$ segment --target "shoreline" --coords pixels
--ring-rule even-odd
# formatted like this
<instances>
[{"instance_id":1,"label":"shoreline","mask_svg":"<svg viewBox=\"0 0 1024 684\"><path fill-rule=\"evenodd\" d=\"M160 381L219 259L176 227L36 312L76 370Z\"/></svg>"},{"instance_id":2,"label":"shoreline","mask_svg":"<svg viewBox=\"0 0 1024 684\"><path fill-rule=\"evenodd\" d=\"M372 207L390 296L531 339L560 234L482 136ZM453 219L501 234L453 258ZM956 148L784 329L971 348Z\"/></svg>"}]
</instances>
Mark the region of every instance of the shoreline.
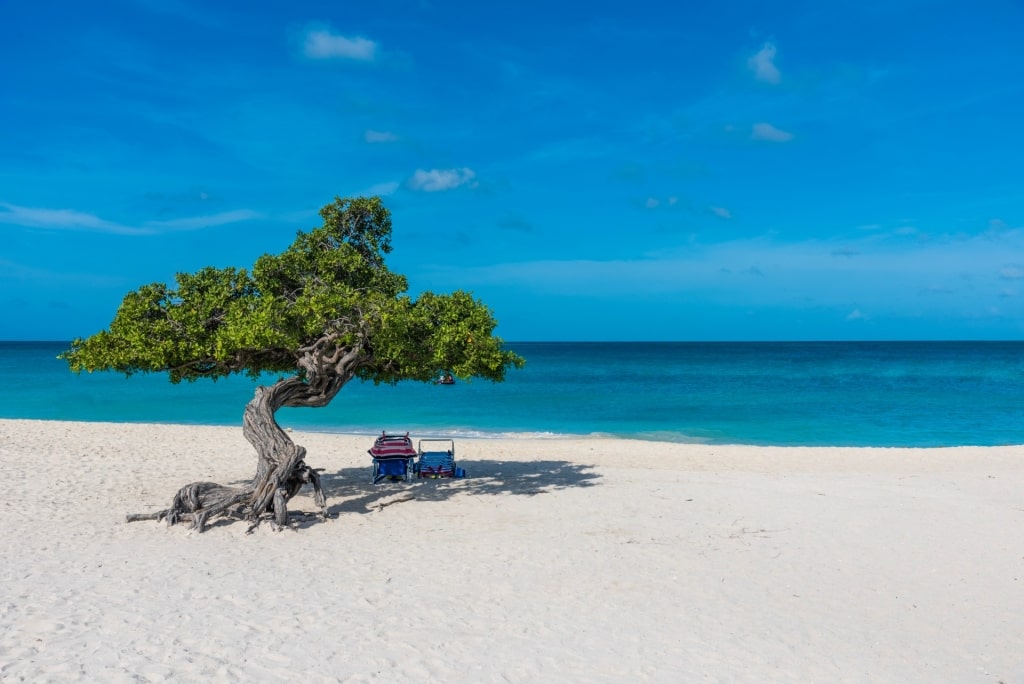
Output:
<instances>
[{"instance_id":1,"label":"shoreline","mask_svg":"<svg viewBox=\"0 0 1024 684\"><path fill-rule=\"evenodd\" d=\"M320 470L332 520L296 516L291 530L275 532L266 523L247 536L245 522L214 521L203 535L152 521L126 523L124 515L166 509L178 488L192 481L241 482L253 476L256 457L238 427L0 419L0 466L7 477L0 541L0 679L43 681L260 681L288 678L301 669L309 682L532 681L645 682L708 681L1024 681L1018 635L1024 631L1024 460L1020 447L881 448L759 447L593 439L456 439L456 460L468 471L465 479L371 485L370 436L295 431L291 437L308 449L307 463ZM288 505L291 512L316 511L307 487Z\"/></svg>"},{"instance_id":2,"label":"shoreline","mask_svg":"<svg viewBox=\"0 0 1024 684\"><path fill-rule=\"evenodd\" d=\"M606 432L582 434L547 432L527 432L464 430L385 428L388 433L409 433L415 438L442 437L470 441L518 441L525 440L576 441L581 440L635 442L643 444L661 444L688 447L770 449L791 449L898 450L993 449L1024 449L1024 444L956 444L928 446L850 444L846 445L826 444L766 444L739 442L721 442L695 439L684 441ZM64 420L48 418L13 418L0 416L0 423L28 422L118 426L122 425L194 428L242 429L241 419L236 424L222 423L205 423L167 422L144 420L134 421L86 420ZM353 430L281 425L286 432L298 434L327 435L372 439L381 433L380 429Z\"/></svg>"}]
</instances>

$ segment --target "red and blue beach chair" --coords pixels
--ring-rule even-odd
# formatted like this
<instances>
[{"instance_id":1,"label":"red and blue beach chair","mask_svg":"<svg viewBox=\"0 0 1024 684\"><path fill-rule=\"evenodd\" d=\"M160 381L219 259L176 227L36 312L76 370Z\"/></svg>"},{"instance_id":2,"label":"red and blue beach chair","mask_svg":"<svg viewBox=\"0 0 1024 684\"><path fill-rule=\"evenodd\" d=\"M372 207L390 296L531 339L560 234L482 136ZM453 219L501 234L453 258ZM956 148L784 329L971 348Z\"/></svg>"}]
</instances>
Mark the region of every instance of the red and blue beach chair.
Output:
<instances>
[{"instance_id":1,"label":"red and blue beach chair","mask_svg":"<svg viewBox=\"0 0 1024 684\"><path fill-rule=\"evenodd\" d=\"M372 484L376 484L386 479L390 481L409 481L412 475L416 459L418 455L408 434L390 434L386 432L382 432L368 452L373 460Z\"/></svg>"},{"instance_id":2,"label":"red and blue beach chair","mask_svg":"<svg viewBox=\"0 0 1024 684\"><path fill-rule=\"evenodd\" d=\"M418 460L416 464L416 471L419 478L428 478L432 479L456 477L455 446L452 439L419 439L418 454Z\"/></svg>"}]
</instances>

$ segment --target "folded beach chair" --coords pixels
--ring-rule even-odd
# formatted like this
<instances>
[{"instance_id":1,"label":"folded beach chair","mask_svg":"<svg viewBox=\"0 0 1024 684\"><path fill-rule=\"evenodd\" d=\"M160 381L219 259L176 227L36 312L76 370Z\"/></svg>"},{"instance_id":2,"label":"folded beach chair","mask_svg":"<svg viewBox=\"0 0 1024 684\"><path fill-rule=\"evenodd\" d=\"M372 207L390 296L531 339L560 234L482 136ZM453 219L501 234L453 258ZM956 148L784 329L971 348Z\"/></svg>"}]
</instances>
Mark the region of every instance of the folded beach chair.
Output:
<instances>
[{"instance_id":1,"label":"folded beach chair","mask_svg":"<svg viewBox=\"0 0 1024 684\"><path fill-rule=\"evenodd\" d=\"M408 481L412 475L417 453L408 434L389 434L383 431L381 436L377 437L373 446L368 452L373 460L372 484L375 484L384 479L392 481Z\"/></svg>"},{"instance_id":2,"label":"folded beach chair","mask_svg":"<svg viewBox=\"0 0 1024 684\"><path fill-rule=\"evenodd\" d=\"M456 475L455 448L454 441L450 439L420 439L418 447L418 460L416 464L416 470L419 478L428 478L432 479L453 477Z\"/></svg>"}]
</instances>

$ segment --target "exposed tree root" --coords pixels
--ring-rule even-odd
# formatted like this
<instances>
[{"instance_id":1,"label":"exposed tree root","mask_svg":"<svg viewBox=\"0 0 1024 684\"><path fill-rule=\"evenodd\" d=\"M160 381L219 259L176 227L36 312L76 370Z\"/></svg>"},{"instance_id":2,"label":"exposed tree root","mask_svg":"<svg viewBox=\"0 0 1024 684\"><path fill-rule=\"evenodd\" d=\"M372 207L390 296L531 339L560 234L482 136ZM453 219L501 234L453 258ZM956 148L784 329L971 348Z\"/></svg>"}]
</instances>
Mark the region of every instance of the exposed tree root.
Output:
<instances>
[{"instance_id":1,"label":"exposed tree root","mask_svg":"<svg viewBox=\"0 0 1024 684\"><path fill-rule=\"evenodd\" d=\"M270 515L275 529L286 527L288 520L287 502L307 483L314 487L314 500L320 510L320 520L328 520L326 500L317 472L300 460L292 466L287 477L269 477L262 487L231 487L211 482L195 482L181 488L175 496L170 508L158 512L131 514L126 515L126 522L166 519L168 524L189 523L190 528L202 533L210 520L219 517L228 517L249 520L251 524L246 533L251 533L260 523L265 516Z\"/></svg>"}]
</instances>

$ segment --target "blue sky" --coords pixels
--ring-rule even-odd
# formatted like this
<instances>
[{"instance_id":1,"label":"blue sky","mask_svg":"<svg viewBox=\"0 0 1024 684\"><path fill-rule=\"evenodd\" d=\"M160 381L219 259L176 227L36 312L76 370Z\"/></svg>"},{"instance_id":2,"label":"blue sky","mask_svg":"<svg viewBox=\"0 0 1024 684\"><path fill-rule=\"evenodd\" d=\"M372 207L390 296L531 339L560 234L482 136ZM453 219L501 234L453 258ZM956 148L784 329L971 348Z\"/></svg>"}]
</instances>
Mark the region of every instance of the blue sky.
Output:
<instances>
[{"instance_id":1,"label":"blue sky","mask_svg":"<svg viewBox=\"0 0 1024 684\"><path fill-rule=\"evenodd\" d=\"M391 267L408 275L412 291L468 289L492 307L507 340L1021 339L1024 333L1024 4L1017 1L935 2L926 0L684 3L635 2L199 2L195 0L68 1L0 4L0 339L69 339L105 328L126 291L207 265L248 267L260 254L284 250L299 230L317 226L317 209L337 195L382 194L395 220Z\"/></svg>"}]
</instances>

